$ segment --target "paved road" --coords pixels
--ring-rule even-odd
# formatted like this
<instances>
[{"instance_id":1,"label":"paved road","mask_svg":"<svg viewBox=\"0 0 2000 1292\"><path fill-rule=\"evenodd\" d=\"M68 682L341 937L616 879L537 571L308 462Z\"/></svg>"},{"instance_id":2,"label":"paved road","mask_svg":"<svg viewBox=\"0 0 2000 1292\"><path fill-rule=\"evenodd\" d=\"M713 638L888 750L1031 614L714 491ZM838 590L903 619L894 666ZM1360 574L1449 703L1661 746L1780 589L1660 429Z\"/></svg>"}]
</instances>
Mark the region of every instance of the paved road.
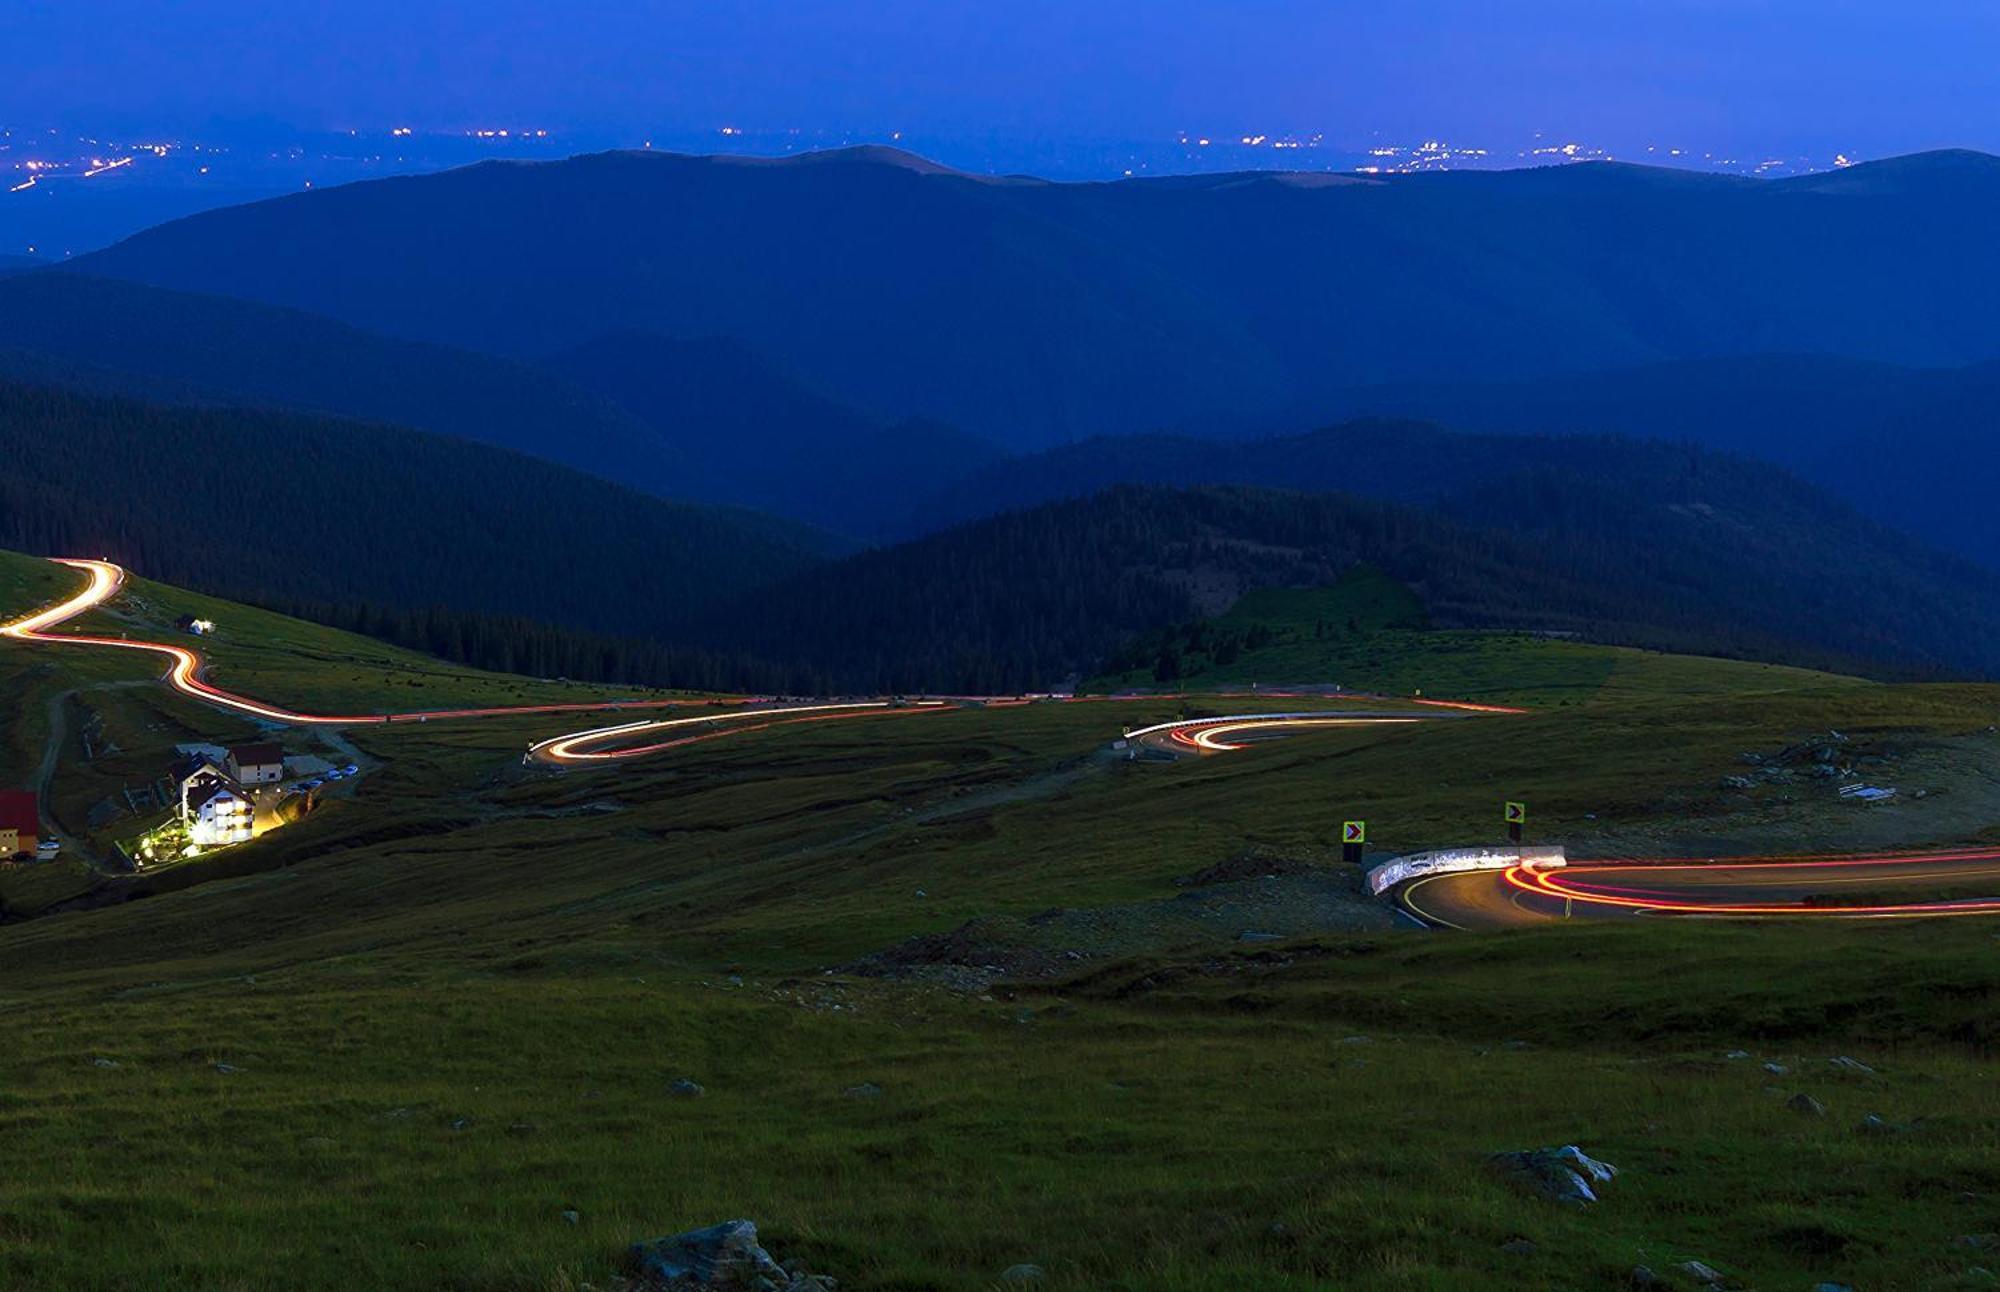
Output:
<instances>
[{"instance_id":1,"label":"paved road","mask_svg":"<svg viewBox=\"0 0 2000 1292\"><path fill-rule=\"evenodd\" d=\"M1853 856L1658 863L1640 861L1608 862L1437 875L1406 885L1397 896L1403 906L1429 924L1457 928L1508 927L1569 918L1670 918L1674 917L1882 919L2000 914L2000 848L1972 848L1930 852Z\"/></svg>"}]
</instances>

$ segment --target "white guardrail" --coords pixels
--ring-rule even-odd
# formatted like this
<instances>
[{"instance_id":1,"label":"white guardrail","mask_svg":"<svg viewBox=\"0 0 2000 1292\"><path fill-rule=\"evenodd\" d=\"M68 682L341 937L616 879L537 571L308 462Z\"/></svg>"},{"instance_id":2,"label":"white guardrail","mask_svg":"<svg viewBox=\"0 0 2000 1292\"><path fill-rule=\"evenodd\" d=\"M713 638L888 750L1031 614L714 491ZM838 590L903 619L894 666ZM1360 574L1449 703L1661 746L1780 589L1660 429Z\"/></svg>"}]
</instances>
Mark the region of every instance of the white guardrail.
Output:
<instances>
[{"instance_id":1,"label":"white guardrail","mask_svg":"<svg viewBox=\"0 0 2000 1292\"><path fill-rule=\"evenodd\" d=\"M1376 866L1366 873L1371 892L1378 896L1395 886L1434 874L1511 868L1515 866L1560 867L1566 864L1564 849L1558 846L1503 847L1446 849L1407 855Z\"/></svg>"}]
</instances>

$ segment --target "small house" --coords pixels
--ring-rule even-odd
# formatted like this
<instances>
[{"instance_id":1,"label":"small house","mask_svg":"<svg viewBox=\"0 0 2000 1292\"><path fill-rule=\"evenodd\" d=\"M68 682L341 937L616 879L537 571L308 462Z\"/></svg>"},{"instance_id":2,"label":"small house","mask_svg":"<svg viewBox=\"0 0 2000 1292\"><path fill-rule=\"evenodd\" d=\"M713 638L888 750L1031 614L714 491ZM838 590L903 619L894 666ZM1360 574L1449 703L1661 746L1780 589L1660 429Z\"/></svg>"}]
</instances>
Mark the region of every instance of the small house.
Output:
<instances>
[{"instance_id":1,"label":"small house","mask_svg":"<svg viewBox=\"0 0 2000 1292\"><path fill-rule=\"evenodd\" d=\"M262 742L231 748L228 753L228 770L232 778L241 786L249 786L278 783L285 775L283 750L276 742Z\"/></svg>"}]
</instances>

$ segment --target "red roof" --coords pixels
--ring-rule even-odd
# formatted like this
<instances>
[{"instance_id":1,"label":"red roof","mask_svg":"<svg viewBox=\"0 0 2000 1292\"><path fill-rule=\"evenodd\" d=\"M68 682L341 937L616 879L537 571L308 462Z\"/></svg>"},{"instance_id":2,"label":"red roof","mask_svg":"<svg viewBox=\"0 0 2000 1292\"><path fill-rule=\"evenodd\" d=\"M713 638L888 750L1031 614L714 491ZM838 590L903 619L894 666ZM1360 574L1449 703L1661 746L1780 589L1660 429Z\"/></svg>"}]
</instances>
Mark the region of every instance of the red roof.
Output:
<instances>
[{"instance_id":1,"label":"red roof","mask_svg":"<svg viewBox=\"0 0 2000 1292\"><path fill-rule=\"evenodd\" d=\"M262 742L230 748L229 754L238 767L281 765L284 759L282 748L278 743Z\"/></svg>"},{"instance_id":2,"label":"red roof","mask_svg":"<svg viewBox=\"0 0 2000 1292\"><path fill-rule=\"evenodd\" d=\"M22 835L39 837L40 823L36 796L32 791L18 790L0 790L0 830L12 829Z\"/></svg>"}]
</instances>

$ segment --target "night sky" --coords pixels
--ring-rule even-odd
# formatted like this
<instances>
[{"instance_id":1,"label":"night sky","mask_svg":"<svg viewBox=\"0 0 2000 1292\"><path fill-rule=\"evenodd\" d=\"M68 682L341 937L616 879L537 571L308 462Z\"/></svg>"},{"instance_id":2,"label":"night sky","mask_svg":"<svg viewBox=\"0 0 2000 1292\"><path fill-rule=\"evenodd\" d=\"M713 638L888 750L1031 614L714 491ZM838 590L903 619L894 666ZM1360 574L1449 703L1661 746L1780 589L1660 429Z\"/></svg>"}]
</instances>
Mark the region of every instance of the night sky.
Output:
<instances>
[{"instance_id":1,"label":"night sky","mask_svg":"<svg viewBox=\"0 0 2000 1292\"><path fill-rule=\"evenodd\" d=\"M391 125L450 128L501 120L566 129L695 128L728 121L749 127L1091 138L1154 138L1182 130L1324 131L1347 142L1379 136L1517 139L1538 131L1630 147L1652 142L1752 150L1843 149L1870 156L1952 144L2000 149L2000 5L1972 0L1446 0L1148 0L856 0L581 0L486 0L478 4L407 0L6 0L0 11L0 47L9 50L0 122L172 127L257 118L306 128Z\"/></svg>"}]
</instances>

